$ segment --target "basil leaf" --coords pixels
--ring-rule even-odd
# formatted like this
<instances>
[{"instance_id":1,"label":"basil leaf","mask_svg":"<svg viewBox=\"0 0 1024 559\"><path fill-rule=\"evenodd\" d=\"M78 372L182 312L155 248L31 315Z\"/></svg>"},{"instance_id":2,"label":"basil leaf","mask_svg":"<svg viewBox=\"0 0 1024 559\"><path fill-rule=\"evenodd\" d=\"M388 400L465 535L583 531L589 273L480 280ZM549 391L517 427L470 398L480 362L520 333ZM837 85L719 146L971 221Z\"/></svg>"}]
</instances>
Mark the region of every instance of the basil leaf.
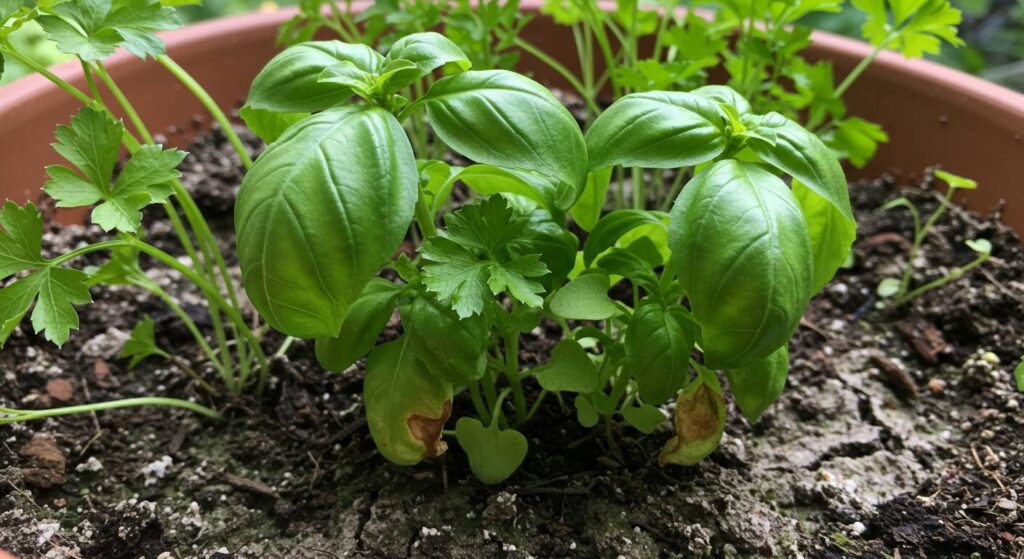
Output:
<instances>
[{"instance_id":1,"label":"basil leaf","mask_svg":"<svg viewBox=\"0 0 1024 559\"><path fill-rule=\"evenodd\" d=\"M351 306L343 321L340 332L337 337L316 339L315 354L320 365L329 371L343 372L372 349L381 333L388 324L399 297L403 291L402 287L381 278L374 278L368 283L359 297Z\"/></svg>"},{"instance_id":2,"label":"basil leaf","mask_svg":"<svg viewBox=\"0 0 1024 559\"><path fill-rule=\"evenodd\" d=\"M461 181L481 195L488 196L499 193L515 194L530 199L546 209L563 209L566 196L573 196L573 192L558 181L547 176L522 170L504 169L492 165L479 164L466 167L455 178ZM569 198L570 204L573 198Z\"/></svg>"},{"instance_id":3,"label":"basil leaf","mask_svg":"<svg viewBox=\"0 0 1024 559\"><path fill-rule=\"evenodd\" d=\"M621 237L630 231L644 225L652 224L665 227L668 215L663 212L630 209L614 211L603 217L592 230L585 243L583 254L584 264L588 266L604 251L614 246Z\"/></svg>"},{"instance_id":4,"label":"basil leaf","mask_svg":"<svg viewBox=\"0 0 1024 559\"><path fill-rule=\"evenodd\" d=\"M812 293L817 294L830 282L839 268L846 262L856 237L856 223L847 219L832 205L797 179L793 179L792 192L806 220L812 248L813 264Z\"/></svg>"},{"instance_id":5,"label":"basil leaf","mask_svg":"<svg viewBox=\"0 0 1024 559\"><path fill-rule=\"evenodd\" d=\"M438 457L446 451L447 445L441 438L443 427L451 413L452 387L429 373L423 363L417 359L408 335L376 347L368 356L364 386L364 403L369 431L380 453L388 460L399 465L413 465L423 460Z\"/></svg>"},{"instance_id":6,"label":"basil leaf","mask_svg":"<svg viewBox=\"0 0 1024 559\"><path fill-rule=\"evenodd\" d=\"M391 114L378 107L350 106L325 111L295 124L257 160L240 187L235 211L238 255L246 291L254 306L272 327L298 338L324 338L337 336L349 305L356 301L367 283L400 245L412 220L417 196L418 177L415 160L403 128Z\"/></svg>"},{"instance_id":7,"label":"basil leaf","mask_svg":"<svg viewBox=\"0 0 1024 559\"><path fill-rule=\"evenodd\" d=\"M569 211L574 221L585 231L590 232L595 226L600 218L606 204L612 170L611 167L598 171L588 173L586 183L582 192Z\"/></svg>"},{"instance_id":8,"label":"basil leaf","mask_svg":"<svg viewBox=\"0 0 1024 559\"><path fill-rule=\"evenodd\" d=\"M448 307L443 306L432 296L422 293L401 308L402 324L417 354L432 374L445 381L455 384L465 384L479 380L483 376L486 366L486 352L488 340L488 327L483 316L477 315L461 319Z\"/></svg>"},{"instance_id":9,"label":"basil leaf","mask_svg":"<svg viewBox=\"0 0 1024 559\"><path fill-rule=\"evenodd\" d=\"M795 330L809 301L812 287L812 252L806 222L794 197L783 181L759 165L725 159L698 173L683 190L672 209L669 229L670 245L680 284L686 292L694 316L702 331L702 347L708 365L715 368L732 368L765 357L784 344Z\"/></svg>"},{"instance_id":10,"label":"basil leaf","mask_svg":"<svg viewBox=\"0 0 1024 559\"><path fill-rule=\"evenodd\" d=\"M255 109L249 106L245 106L240 110L239 115L250 129L261 139L268 144L275 141L292 125L309 116L309 113L281 113L260 109Z\"/></svg>"},{"instance_id":11,"label":"basil leaf","mask_svg":"<svg viewBox=\"0 0 1024 559\"><path fill-rule=\"evenodd\" d=\"M575 119L563 105L549 90L533 80L509 71L491 70L487 71L471 71L438 80L418 102L426 105L429 118L434 130L444 143L473 161L502 167L528 170L552 177L566 184L577 192L583 187L587 171L587 151L583 136Z\"/></svg>"},{"instance_id":12,"label":"basil leaf","mask_svg":"<svg viewBox=\"0 0 1024 559\"><path fill-rule=\"evenodd\" d=\"M587 147L590 154L590 169L597 170L617 165L654 168L678 168L697 164L713 159L725 149L726 141L723 118L715 102L700 96L681 92L650 92L626 95L615 102L597 118L588 130L586 136Z\"/></svg>"},{"instance_id":13,"label":"basil leaf","mask_svg":"<svg viewBox=\"0 0 1024 559\"><path fill-rule=\"evenodd\" d=\"M739 114L743 115L751 112L751 107L749 101L736 91L730 87L722 85L707 85L693 90L692 89L691 94L697 95L716 102L725 104L736 109Z\"/></svg>"},{"instance_id":14,"label":"basil leaf","mask_svg":"<svg viewBox=\"0 0 1024 559\"><path fill-rule=\"evenodd\" d=\"M640 395L646 403L660 403L666 401L678 391L689 377L689 359L694 347L696 327L685 308L677 304L665 306L649 302L641 304L634 314L627 329L625 345L631 373L637 383Z\"/></svg>"},{"instance_id":15,"label":"basil leaf","mask_svg":"<svg viewBox=\"0 0 1024 559\"><path fill-rule=\"evenodd\" d=\"M319 111L335 106L345 101L354 94L349 88L335 84L317 81L324 70L341 62L350 62L363 71L375 73L384 65L384 57L368 46L347 44L339 41L319 41L300 44L286 49L277 55L264 67L253 81L246 104L247 107L281 113L307 113Z\"/></svg>"},{"instance_id":16,"label":"basil leaf","mask_svg":"<svg viewBox=\"0 0 1024 559\"><path fill-rule=\"evenodd\" d=\"M750 149L765 161L798 179L837 209L843 217L850 221L854 221L845 177L838 160L828 147L814 134L806 130L799 124L776 113L770 113L757 119L758 127L752 130L756 133L760 127L776 139L773 145L755 136L751 136L747 144Z\"/></svg>"},{"instance_id":17,"label":"basil leaf","mask_svg":"<svg viewBox=\"0 0 1024 559\"><path fill-rule=\"evenodd\" d=\"M784 389L788 371L789 357L787 346L783 346L768 356L739 368L726 370L725 373L738 407L751 423L756 422L763 412L777 399Z\"/></svg>"},{"instance_id":18,"label":"basil leaf","mask_svg":"<svg viewBox=\"0 0 1024 559\"><path fill-rule=\"evenodd\" d=\"M407 35L394 43L388 53L387 60L392 61L404 60L414 64L414 68L409 70L402 70L389 79L387 93L398 91L419 79L429 75L435 70L451 63L455 64L461 71L469 70L472 65L465 53L453 42L445 36L435 32L423 32Z\"/></svg>"}]
</instances>

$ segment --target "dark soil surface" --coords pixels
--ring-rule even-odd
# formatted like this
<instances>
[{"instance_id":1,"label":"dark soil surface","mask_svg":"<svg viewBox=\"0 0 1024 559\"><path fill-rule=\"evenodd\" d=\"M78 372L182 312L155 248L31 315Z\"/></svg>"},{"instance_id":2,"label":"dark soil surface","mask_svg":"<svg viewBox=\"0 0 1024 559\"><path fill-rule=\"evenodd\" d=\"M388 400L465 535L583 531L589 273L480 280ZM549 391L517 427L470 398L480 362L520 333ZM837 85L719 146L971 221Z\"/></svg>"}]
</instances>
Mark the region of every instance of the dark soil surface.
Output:
<instances>
[{"instance_id":1,"label":"dark soil surface","mask_svg":"<svg viewBox=\"0 0 1024 559\"><path fill-rule=\"evenodd\" d=\"M1020 557L1024 552L1024 413L1011 374L1024 349L1024 251L1017 237L992 219L956 210L943 219L914 266L917 285L974 258L963 240L982 236L992 241L995 255L989 264L893 312L876 309L875 285L904 266L910 222L904 213L877 210L887 200L904 193L926 211L937 204L927 174L910 192L886 179L851 186L860 229L855 260L812 304L791 346L792 364L787 391L755 426L731 406L727 433L719 450L697 467L658 467L656 453L671 435L669 422L649 437L626 429L614 434L623 458L613 459L603 435L595 438L552 402L526 430L532 448L523 468L502 486L486 487L474 480L457 445L440 459L411 468L393 467L374 452L361 405L361 363L345 374L324 373L316 364L310 343L300 342L274 368L270 389L262 399L210 402L181 372L159 359L148 359L132 371L117 355L123 339L144 313L156 320L158 342L178 356L199 363L199 353L185 330L161 302L129 288L94 288L95 304L81 308L82 328L59 350L22 326L0 355L0 405L35 408L152 394L217 403L230 419L215 423L181 411L150 408L115 411L0 428L0 546L22 558L172 558L513 557ZM199 141L182 169L231 256L231 205L240 177L237 163L223 140L214 134ZM173 273L157 267L148 270L205 327L202 300ZM102 235L94 228L52 228L45 238L46 249L58 252ZM553 342L543 327L524 340L524 360L544 356ZM166 221L151 222L152 238L175 251ZM266 341L269 352L282 340L272 334Z\"/></svg>"}]
</instances>

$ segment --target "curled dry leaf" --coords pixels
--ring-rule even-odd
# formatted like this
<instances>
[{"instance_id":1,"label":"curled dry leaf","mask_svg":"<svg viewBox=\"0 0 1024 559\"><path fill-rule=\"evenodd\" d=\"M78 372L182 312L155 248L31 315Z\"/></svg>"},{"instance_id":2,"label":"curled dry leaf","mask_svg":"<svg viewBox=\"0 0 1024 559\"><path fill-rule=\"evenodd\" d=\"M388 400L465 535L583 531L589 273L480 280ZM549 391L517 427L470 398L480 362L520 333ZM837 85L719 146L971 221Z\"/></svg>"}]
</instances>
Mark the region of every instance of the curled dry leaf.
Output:
<instances>
[{"instance_id":1,"label":"curled dry leaf","mask_svg":"<svg viewBox=\"0 0 1024 559\"><path fill-rule=\"evenodd\" d=\"M696 464L717 448L724 431L726 413L724 400L721 394L698 378L683 390L678 397L674 420L676 432L676 436L669 440L660 453L659 460L662 465L668 464L691 465Z\"/></svg>"}]
</instances>

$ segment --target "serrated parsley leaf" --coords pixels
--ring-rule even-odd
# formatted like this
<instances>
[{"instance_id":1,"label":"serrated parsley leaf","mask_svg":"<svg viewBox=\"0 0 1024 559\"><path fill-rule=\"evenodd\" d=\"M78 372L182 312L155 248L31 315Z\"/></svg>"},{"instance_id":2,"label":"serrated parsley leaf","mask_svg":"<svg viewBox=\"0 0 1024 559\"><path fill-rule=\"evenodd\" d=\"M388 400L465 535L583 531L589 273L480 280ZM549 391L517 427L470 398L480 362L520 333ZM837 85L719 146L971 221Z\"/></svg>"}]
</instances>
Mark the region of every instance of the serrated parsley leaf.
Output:
<instances>
[{"instance_id":1,"label":"serrated parsley leaf","mask_svg":"<svg viewBox=\"0 0 1024 559\"><path fill-rule=\"evenodd\" d=\"M182 24L173 9L162 5L159 1L141 0L75 0L59 4L53 8L54 15L42 15L38 19L50 38L58 43L58 48L63 52L75 55L87 61L100 61L113 54L117 47L121 46L140 58L164 54L165 48L163 42L153 34L157 31L178 28Z\"/></svg>"},{"instance_id":2,"label":"serrated parsley leaf","mask_svg":"<svg viewBox=\"0 0 1024 559\"><path fill-rule=\"evenodd\" d=\"M111 186L114 165L117 159L123 126L102 112L86 108L73 117L70 127L64 126L58 128L55 149L80 169L85 179L67 167L57 165L46 168L50 179L44 186L44 190L57 201L57 207L79 207L100 203L92 212L92 221L107 231L114 229L129 233L136 232L141 222L141 209L151 204L164 202L174 193L169 183L180 176L176 169L186 154L177 150L164 150L158 145L142 145L130 159Z\"/></svg>"},{"instance_id":3,"label":"serrated parsley leaf","mask_svg":"<svg viewBox=\"0 0 1024 559\"><path fill-rule=\"evenodd\" d=\"M121 358L131 358L128 368L134 368L144 359L151 356L162 356L166 357L169 355L157 345L155 339L154 326L154 322L151 317L147 315L144 319L135 326L130 335L129 339L125 341L120 354Z\"/></svg>"},{"instance_id":4,"label":"serrated parsley leaf","mask_svg":"<svg viewBox=\"0 0 1024 559\"><path fill-rule=\"evenodd\" d=\"M540 284L528 278L539 277L550 272L537 254L515 254L510 249L510 243L520 235L529 222L527 218L517 216L501 196L493 196L485 201L464 207L446 217L447 229L427 241L420 249L420 253L427 261L423 268L423 282L427 289L435 293L444 301L448 302L462 319L481 313L487 299L504 292L532 307L539 307L544 300L537 294L545 291Z\"/></svg>"},{"instance_id":5,"label":"serrated parsley leaf","mask_svg":"<svg viewBox=\"0 0 1024 559\"><path fill-rule=\"evenodd\" d=\"M22 208L9 200L0 210L0 280L18 272L36 270L0 289L0 346L1 348L36 300L36 305L31 317L36 332L43 332L47 339L61 346L68 338L71 330L79 326L78 316L73 305L89 303L91 299L85 282L87 275L79 271L50 265L41 255L41 242L43 230L42 218L35 206L30 203Z\"/></svg>"},{"instance_id":6,"label":"serrated parsley leaf","mask_svg":"<svg viewBox=\"0 0 1024 559\"><path fill-rule=\"evenodd\" d=\"M45 263L41 256L42 218L35 206L30 203L23 207L19 207L13 201L8 201L0 210L0 235L0 281L18 272L35 268Z\"/></svg>"},{"instance_id":7,"label":"serrated parsley leaf","mask_svg":"<svg viewBox=\"0 0 1024 559\"><path fill-rule=\"evenodd\" d=\"M962 13L950 5L949 0L853 0L853 5L868 15L861 32L874 45L884 45L897 50L909 58L920 58L926 53L938 54L943 40L957 47L964 44L957 34L957 27L962 21Z\"/></svg>"}]
</instances>

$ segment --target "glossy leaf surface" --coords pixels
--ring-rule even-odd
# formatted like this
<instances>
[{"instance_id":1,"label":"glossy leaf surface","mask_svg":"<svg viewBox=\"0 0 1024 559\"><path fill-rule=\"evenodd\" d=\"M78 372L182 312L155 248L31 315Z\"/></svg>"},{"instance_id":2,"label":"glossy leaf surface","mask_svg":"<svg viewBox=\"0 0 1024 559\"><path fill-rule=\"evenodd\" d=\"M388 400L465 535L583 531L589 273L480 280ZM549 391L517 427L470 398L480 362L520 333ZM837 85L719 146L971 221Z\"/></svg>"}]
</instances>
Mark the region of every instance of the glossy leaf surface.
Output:
<instances>
[{"instance_id":1,"label":"glossy leaf surface","mask_svg":"<svg viewBox=\"0 0 1024 559\"><path fill-rule=\"evenodd\" d=\"M750 363L742 367L725 371L729 383L729 387L735 398L737 405L750 422L756 422L763 412L777 399L784 389L789 367L789 356L787 346L783 346L767 357Z\"/></svg>"},{"instance_id":2,"label":"glossy leaf surface","mask_svg":"<svg viewBox=\"0 0 1024 559\"><path fill-rule=\"evenodd\" d=\"M637 383L640 395L647 403L660 404L673 396L690 376L689 361L696 337L696 327L685 308L680 305L664 306L658 303L650 302L640 306L633 315L626 334L626 349L630 370Z\"/></svg>"}]
</instances>

